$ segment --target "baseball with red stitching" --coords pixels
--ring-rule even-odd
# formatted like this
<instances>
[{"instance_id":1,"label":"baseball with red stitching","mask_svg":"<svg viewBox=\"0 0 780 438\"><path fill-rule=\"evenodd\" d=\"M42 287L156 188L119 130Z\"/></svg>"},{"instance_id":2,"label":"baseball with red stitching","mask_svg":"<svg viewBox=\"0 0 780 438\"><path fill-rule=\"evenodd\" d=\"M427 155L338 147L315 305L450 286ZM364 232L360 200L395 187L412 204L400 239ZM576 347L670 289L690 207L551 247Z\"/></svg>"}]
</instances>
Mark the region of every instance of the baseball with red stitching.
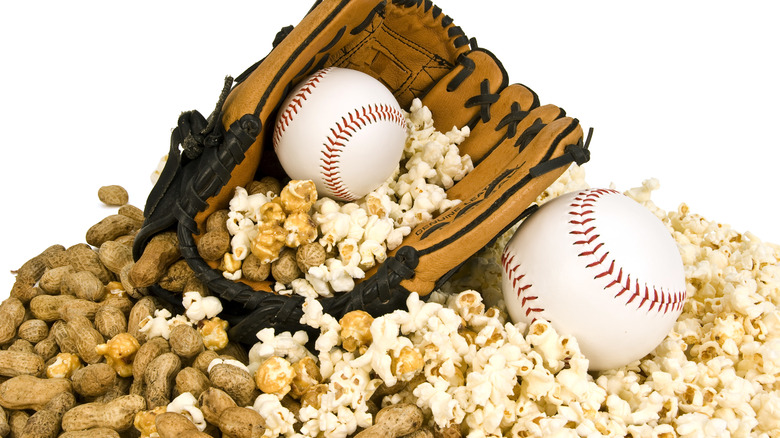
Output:
<instances>
[{"instance_id":1,"label":"baseball with red stitching","mask_svg":"<svg viewBox=\"0 0 780 438\"><path fill-rule=\"evenodd\" d=\"M274 128L273 143L282 168L293 179L314 181L319 195L347 201L361 198L380 186L393 174L401 158L406 138L406 119L397 101L386 86L369 75L355 70L333 67L317 71L291 92L280 108Z\"/></svg>"},{"instance_id":2,"label":"baseball with red stitching","mask_svg":"<svg viewBox=\"0 0 780 438\"><path fill-rule=\"evenodd\" d=\"M573 336L589 361L589 370L604 370L623 366L650 353L668 334L681 312L686 298L686 285L683 264L678 248L666 226L644 206L617 191L606 189L589 189L563 195L543 205L523 222L505 247L502 259L503 270L502 289L510 316L515 322L531 323L537 319L547 320L561 334Z\"/></svg>"}]
</instances>

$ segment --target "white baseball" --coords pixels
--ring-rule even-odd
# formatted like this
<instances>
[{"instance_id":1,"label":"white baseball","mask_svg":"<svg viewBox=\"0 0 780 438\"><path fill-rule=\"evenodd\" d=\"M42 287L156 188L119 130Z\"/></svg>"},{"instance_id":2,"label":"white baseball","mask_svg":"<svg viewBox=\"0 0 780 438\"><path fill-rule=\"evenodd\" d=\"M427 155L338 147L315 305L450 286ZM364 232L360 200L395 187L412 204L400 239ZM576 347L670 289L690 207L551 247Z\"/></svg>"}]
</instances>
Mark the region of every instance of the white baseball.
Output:
<instances>
[{"instance_id":1,"label":"white baseball","mask_svg":"<svg viewBox=\"0 0 780 438\"><path fill-rule=\"evenodd\" d=\"M560 196L544 205L524 221L506 246L502 258L503 269L502 288L510 316L516 322L530 323L539 318L549 321L558 332L575 337L582 352L589 360L589 370L613 369L625 365L650 353L668 334L681 312L686 298L686 284L682 260L675 242L665 225L647 209L626 196L614 190L589 189Z\"/></svg>"},{"instance_id":2,"label":"white baseball","mask_svg":"<svg viewBox=\"0 0 780 438\"><path fill-rule=\"evenodd\" d=\"M319 71L304 81L288 97L279 110L273 136L273 145L283 168L291 179L314 181L320 195L350 201L363 197L386 181L399 165L406 139L406 119L398 103L390 91L380 82L367 74L355 70L331 67Z\"/></svg>"}]
</instances>

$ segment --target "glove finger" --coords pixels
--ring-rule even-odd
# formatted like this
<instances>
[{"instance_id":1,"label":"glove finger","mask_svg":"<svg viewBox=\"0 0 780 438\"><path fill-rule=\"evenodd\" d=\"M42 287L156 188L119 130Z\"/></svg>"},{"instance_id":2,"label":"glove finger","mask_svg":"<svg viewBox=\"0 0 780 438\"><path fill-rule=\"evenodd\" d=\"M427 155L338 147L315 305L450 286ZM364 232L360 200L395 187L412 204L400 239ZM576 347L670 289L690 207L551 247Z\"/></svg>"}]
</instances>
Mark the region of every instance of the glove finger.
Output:
<instances>
[{"instance_id":1,"label":"glove finger","mask_svg":"<svg viewBox=\"0 0 780 438\"><path fill-rule=\"evenodd\" d=\"M513 138L519 130L518 124L527 116L529 111L539 106L538 96L530 89L520 84L512 84L501 91L498 100L490 106L490 119L486 121L479 121L459 148L461 155L469 155L475 166L479 164L485 156L489 154L501 143L507 138Z\"/></svg>"},{"instance_id":2,"label":"glove finger","mask_svg":"<svg viewBox=\"0 0 780 438\"><path fill-rule=\"evenodd\" d=\"M459 65L453 69L433 86L421 100L424 105L428 107L434 116L434 126L438 131L447 132L454 128L460 128L464 126L474 126L478 121L487 122L491 119L490 114L490 108L499 98L499 92L507 86L508 80L507 74L503 67L493 54L483 49L476 49L458 58Z\"/></svg>"},{"instance_id":3,"label":"glove finger","mask_svg":"<svg viewBox=\"0 0 780 438\"><path fill-rule=\"evenodd\" d=\"M562 162L570 163L575 160L566 156L568 147L582 144L583 136L582 129L576 119L565 117L554 121L541 129L528 144L478 195L467 200L448 210L435 219L415 228L401 246L411 246L416 250L419 261L413 278L401 281L399 285L407 290L425 294L433 290L438 280L486 245L515 222L518 216L535 200L538 195L561 175L566 167ZM555 161L555 168L546 168L544 173L536 171L537 167Z\"/></svg>"},{"instance_id":4,"label":"glove finger","mask_svg":"<svg viewBox=\"0 0 780 438\"><path fill-rule=\"evenodd\" d=\"M471 197L477 196L480 191L491 184L496 175L503 169L511 168L514 159L534 136L540 128L565 115L563 110L554 105L550 104L532 109L517 125L514 133L499 134L495 131L491 132L489 127L484 130L475 129L467 140L472 140L472 143L480 145L491 145L495 137L500 137L501 142L491 148L492 150L474 169L447 191L448 198L465 201ZM510 85L504 92L517 89ZM482 137L483 130L487 140Z\"/></svg>"}]
</instances>

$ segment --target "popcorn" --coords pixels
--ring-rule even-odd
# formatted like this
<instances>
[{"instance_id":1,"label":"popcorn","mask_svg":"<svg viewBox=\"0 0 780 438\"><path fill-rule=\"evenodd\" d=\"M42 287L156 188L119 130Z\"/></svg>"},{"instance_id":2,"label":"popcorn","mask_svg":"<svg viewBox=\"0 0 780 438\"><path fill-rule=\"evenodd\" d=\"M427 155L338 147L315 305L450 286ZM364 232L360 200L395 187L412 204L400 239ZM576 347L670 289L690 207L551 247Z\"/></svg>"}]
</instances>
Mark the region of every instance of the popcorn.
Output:
<instances>
[{"instance_id":1,"label":"popcorn","mask_svg":"<svg viewBox=\"0 0 780 438\"><path fill-rule=\"evenodd\" d=\"M203 320L198 327L198 331L203 339L204 347L210 350L220 350L226 347L229 341L227 332L228 322L217 317L214 317L207 320Z\"/></svg>"},{"instance_id":2,"label":"popcorn","mask_svg":"<svg viewBox=\"0 0 780 438\"><path fill-rule=\"evenodd\" d=\"M166 405L162 405L150 410L144 410L137 412L134 418L133 425L140 433L141 438L159 438L159 435L157 431L155 419L158 415L166 412L167 407Z\"/></svg>"},{"instance_id":3,"label":"popcorn","mask_svg":"<svg viewBox=\"0 0 780 438\"><path fill-rule=\"evenodd\" d=\"M259 211L262 206L271 201L271 198L265 195L260 193L249 195L246 189L242 187L236 187L234 197L229 201L229 206L231 213L240 214L240 217L256 222L259 220Z\"/></svg>"},{"instance_id":4,"label":"popcorn","mask_svg":"<svg viewBox=\"0 0 780 438\"><path fill-rule=\"evenodd\" d=\"M173 316L167 309L156 309L153 316L148 316L139 323L139 331L146 335L147 339L160 336L167 340L170 336L170 329L173 325L182 324L190 324L190 321L182 315Z\"/></svg>"},{"instance_id":5,"label":"popcorn","mask_svg":"<svg viewBox=\"0 0 780 438\"><path fill-rule=\"evenodd\" d=\"M341 208L336 201L329 198L322 198L314 204L315 213L312 217L315 222L319 227L321 236L319 242L329 251L342 240L346 238L351 228L351 220L350 215L340 212Z\"/></svg>"},{"instance_id":6,"label":"popcorn","mask_svg":"<svg viewBox=\"0 0 780 438\"><path fill-rule=\"evenodd\" d=\"M283 358L285 374L281 391L259 396L254 406L269 423L269 435L348 436L372 423L368 399L380 406L410 401L422 408L430 427L468 430L468 436L662 436L773 436L780 427L780 294L780 246L764 243L750 233L741 233L692 213L686 204L668 213L652 203L652 192L659 188L658 180L650 179L625 193L657 215L677 242L685 267L688 297L682 314L666 338L646 357L620 368L592 374L575 338L557 333L549 322L540 319L529 325L507 322L501 287L500 254L514 228L470 259L439 289L423 300L414 292L407 297L406 308L376 318L350 311L340 322L326 313L315 298L349 290L365 270L382 262L415 226L457 203L447 199L445 190L472 168L469 158L461 157L456 147L469 133L467 128L442 134L435 131L429 110L415 100L409 114L410 137L399 169L387 182L361 200L344 204L324 197L302 207L318 230L317 241L329 254L303 269L304 276L277 290L306 296L301 323L320 331L311 354L305 348L309 338L304 332L276 334L272 329L262 330L249 355L251 373L269 358ZM247 221L256 221L262 204L237 190L236 205L246 209L229 216L229 227L243 234L233 247L241 250L240 240L252 235ZM574 164L537 199L539 206L563 193L588 187L582 169ZM300 399L301 411L294 413L281 406L279 396ZM270 193L264 200L282 206L288 221L293 209Z\"/></svg>"},{"instance_id":7,"label":"popcorn","mask_svg":"<svg viewBox=\"0 0 780 438\"><path fill-rule=\"evenodd\" d=\"M233 236L245 234L244 238L252 238L254 233L254 221L243 213L231 210L228 214L228 219L226 223L226 227L231 235Z\"/></svg>"},{"instance_id":8,"label":"popcorn","mask_svg":"<svg viewBox=\"0 0 780 438\"><path fill-rule=\"evenodd\" d=\"M182 302L185 309L186 309L185 314L190 321L197 322L205 319L209 319L213 318L223 310L220 299L212 296L202 297L199 292L194 291L184 292Z\"/></svg>"},{"instance_id":9,"label":"popcorn","mask_svg":"<svg viewBox=\"0 0 780 438\"><path fill-rule=\"evenodd\" d=\"M137 352L141 345L135 337L128 333L119 333L113 337L104 344L98 344L95 351L106 358L106 363L114 369L120 377L129 377L133 375L132 363L136 352Z\"/></svg>"},{"instance_id":10,"label":"popcorn","mask_svg":"<svg viewBox=\"0 0 780 438\"><path fill-rule=\"evenodd\" d=\"M358 427L369 427L373 421L368 406L368 400L380 384L380 380L371 378L368 371L342 361L330 377L325 391L320 395L318 408L312 405L303 405L299 413L302 423L301 432L314 436L321 434L325 436L344 437L348 436L355 432Z\"/></svg>"},{"instance_id":11,"label":"popcorn","mask_svg":"<svg viewBox=\"0 0 780 438\"><path fill-rule=\"evenodd\" d=\"M296 373L291 363L285 359L277 356L272 356L261 363L254 373L255 382L258 389L265 393L277 395L281 399L292 389L291 385L296 375Z\"/></svg>"},{"instance_id":12,"label":"popcorn","mask_svg":"<svg viewBox=\"0 0 780 438\"><path fill-rule=\"evenodd\" d=\"M266 436L292 436L295 432L292 425L296 422L294 414L284 407L276 396L271 394L260 394L256 399L252 407L257 412L265 419Z\"/></svg>"},{"instance_id":13,"label":"popcorn","mask_svg":"<svg viewBox=\"0 0 780 438\"><path fill-rule=\"evenodd\" d=\"M317 239L317 231L315 223L307 213L296 212L289 215L284 222L284 228L287 232L287 236L285 241L285 245L291 248L296 248L301 245L313 242Z\"/></svg>"},{"instance_id":14,"label":"popcorn","mask_svg":"<svg viewBox=\"0 0 780 438\"><path fill-rule=\"evenodd\" d=\"M260 259L261 263L271 263L277 259L286 242L288 233L286 229L280 225L273 223L261 223L257 229L257 234L251 243L250 249L253 254Z\"/></svg>"},{"instance_id":15,"label":"popcorn","mask_svg":"<svg viewBox=\"0 0 780 438\"><path fill-rule=\"evenodd\" d=\"M299 213L308 213L311 208L318 198L315 184L309 180L293 180L282 189L280 196L282 205L288 214Z\"/></svg>"},{"instance_id":16,"label":"popcorn","mask_svg":"<svg viewBox=\"0 0 780 438\"><path fill-rule=\"evenodd\" d=\"M360 310L355 310L345 314L339 321L340 329L340 335L342 339L342 346L346 351L351 352L358 350L362 353L370 344L372 340L370 329L374 319L371 315L364 311Z\"/></svg>"},{"instance_id":17,"label":"popcorn","mask_svg":"<svg viewBox=\"0 0 780 438\"><path fill-rule=\"evenodd\" d=\"M241 261L231 253L226 253L223 257L221 268L225 274L232 274L240 270L241 266ZM244 257L246 256L246 248L239 248L239 249Z\"/></svg>"},{"instance_id":18,"label":"popcorn","mask_svg":"<svg viewBox=\"0 0 780 438\"><path fill-rule=\"evenodd\" d=\"M458 424L462 422L465 417L465 412L461 407L457 400L454 399L452 394L447 392L448 384L445 380L434 380L433 384L429 381L421 383L414 390L414 395L418 400L418 405L430 407L433 420L437 426L443 428L450 424Z\"/></svg>"},{"instance_id":19,"label":"popcorn","mask_svg":"<svg viewBox=\"0 0 780 438\"><path fill-rule=\"evenodd\" d=\"M250 348L248 355L249 360L248 371L253 375L261 363L272 357L277 357L284 358L293 363L312 356L305 346L309 339L307 333L303 331L298 331L294 333L287 332L283 332L277 335L273 328L266 328L259 331L256 335L259 341Z\"/></svg>"},{"instance_id":20,"label":"popcorn","mask_svg":"<svg viewBox=\"0 0 780 438\"><path fill-rule=\"evenodd\" d=\"M203 412L197 407L198 401L190 392L184 392L171 401L166 408L166 412L172 412L181 414L188 418L197 428L200 432L204 431L207 425Z\"/></svg>"},{"instance_id":21,"label":"popcorn","mask_svg":"<svg viewBox=\"0 0 780 438\"><path fill-rule=\"evenodd\" d=\"M296 279L291 282L292 291L298 295L302 296L306 298L316 298L321 295L318 291L310 282L305 279ZM323 283L320 290L322 290L323 296L329 296L330 294L329 290L326 290L326 287Z\"/></svg>"},{"instance_id":22,"label":"popcorn","mask_svg":"<svg viewBox=\"0 0 780 438\"><path fill-rule=\"evenodd\" d=\"M354 279L359 278L363 278L366 274L355 264L344 264L340 259L332 258L326 260L325 264L315 267L310 268L305 277L309 282L315 291L321 296L333 296L331 291L340 292L346 292L352 290L355 284Z\"/></svg>"},{"instance_id":23,"label":"popcorn","mask_svg":"<svg viewBox=\"0 0 780 438\"><path fill-rule=\"evenodd\" d=\"M54 361L46 367L46 377L51 378L70 378L75 371L82 367L81 359L75 354L64 352L62 352L57 354Z\"/></svg>"},{"instance_id":24,"label":"popcorn","mask_svg":"<svg viewBox=\"0 0 780 438\"><path fill-rule=\"evenodd\" d=\"M295 398L300 398L312 388L322 382L322 375L313 358L309 357L304 357L292 365L294 373L294 376L291 383L291 395Z\"/></svg>"},{"instance_id":25,"label":"popcorn","mask_svg":"<svg viewBox=\"0 0 780 438\"><path fill-rule=\"evenodd\" d=\"M394 375L401 379L407 381L412 379L416 373L422 369L424 365L423 357L417 350L409 346L404 346L392 360Z\"/></svg>"}]
</instances>

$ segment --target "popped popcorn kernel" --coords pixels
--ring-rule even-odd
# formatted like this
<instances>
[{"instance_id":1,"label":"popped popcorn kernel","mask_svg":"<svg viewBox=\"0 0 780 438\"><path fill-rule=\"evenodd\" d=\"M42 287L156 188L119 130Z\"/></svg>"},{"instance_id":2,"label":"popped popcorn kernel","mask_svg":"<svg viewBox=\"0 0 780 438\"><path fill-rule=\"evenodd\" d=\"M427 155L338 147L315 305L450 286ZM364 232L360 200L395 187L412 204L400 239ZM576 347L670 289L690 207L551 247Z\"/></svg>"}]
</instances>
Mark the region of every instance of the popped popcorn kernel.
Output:
<instances>
[{"instance_id":1,"label":"popped popcorn kernel","mask_svg":"<svg viewBox=\"0 0 780 438\"><path fill-rule=\"evenodd\" d=\"M258 209L257 214L259 222L266 224L270 224L279 225L283 224L286 218L286 214L281 204L275 201L279 198L274 198L274 199L264 204Z\"/></svg>"},{"instance_id":2,"label":"popped popcorn kernel","mask_svg":"<svg viewBox=\"0 0 780 438\"><path fill-rule=\"evenodd\" d=\"M184 392L172 400L166 407L166 412L172 412L182 414L194 424L199 431L204 431L207 425L203 412L197 407L198 401L190 392Z\"/></svg>"},{"instance_id":3,"label":"popped popcorn kernel","mask_svg":"<svg viewBox=\"0 0 780 438\"><path fill-rule=\"evenodd\" d=\"M346 351L351 352L358 350L362 353L370 344L372 340L372 336L370 330L371 325L375 319L367 312L360 310L356 310L347 313L338 321L341 328L342 346Z\"/></svg>"},{"instance_id":4,"label":"popped popcorn kernel","mask_svg":"<svg viewBox=\"0 0 780 438\"><path fill-rule=\"evenodd\" d=\"M318 196L314 182L309 180L293 180L282 189L280 197L282 206L288 214L299 213L308 213L317 200Z\"/></svg>"},{"instance_id":5,"label":"popped popcorn kernel","mask_svg":"<svg viewBox=\"0 0 780 438\"><path fill-rule=\"evenodd\" d=\"M189 291L184 293L182 303L185 309L185 316L192 322L197 322L206 319L214 318L217 315L223 310L222 304L218 297L210 296L203 297L198 291Z\"/></svg>"},{"instance_id":6,"label":"popped popcorn kernel","mask_svg":"<svg viewBox=\"0 0 780 438\"><path fill-rule=\"evenodd\" d=\"M393 358L393 371L396 376L400 377L404 377L404 380L411 380L412 376L423 368L424 364L423 356L415 349L409 346L403 346L397 356Z\"/></svg>"},{"instance_id":7,"label":"popped popcorn kernel","mask_svg":"<svg viewBox=\"0 0 780 438\"><path fill-rule=\"evenodd\" d=\"M167 411L167 406L159 406L151 410L143 410L136 413L134 417L133 425L141 434L141 438L154 438L159 437L157 430L155 421L157 416Z\"/></svg>"},{"instance_id":8,"label":"popped popcorn kernel","mask_svg":"<svg viewBox=\"0 0 780 438\"><path fill-rule=\"evenodd\" d=\"M55 361L46 367L46 376L49 378L70 378L75 371L82 367L81 359L75 354L63 352L56 354Z\"/></svg>"},{"instance_id":9,"label":"popped popcorn kernel","mask_svg":"<svg viewBox=\"0 0 780 438\"><path fill-rule=\"evenodd\" d=\"M255 372L254 377L257 388L268 394L274 394L282 398L291 390L291 385L296 375L295 369L291 363L285 359L277 356L272 356L261 363Z\"/></svg>"},{"instance_id":10,"label":"popped popcorn kernel","mask_svg":"<svg viewBox=\"0 0 780 438\"><path fill-rule=\"evenodd\" d=\"M217 317L214 317L209 319L200 321L198 325L198 331L203 339L204 347L210 350L220 350L226 347L229 341L227 332L228 326L228 322Z\"/></svg>"},{"instance_id":11,"label":"popped popcorn kernel","mask_svg":"<svg viewBox=\"0 0 780 438\"><path fill-rule=\"evenodd\" d=\"M153 316L148 316L139 322L139 331L146 335L147 340L159 336L167 340L170 336L171 327L178 324L192 324L186 316L182 315L173 316L168 309L156 309ZM185 293L185 301L187 298L187 293Z\"/></svg>"},{"instance_id":12,"label":"popped popcorn kernel","mask_svg":"<svg viewBox=\"0 0 780 438\"><path fill-rule=\"evenodd\" d=\"M293 364L294 376L291 383L291 389L290 394L295 398L301 399L300 398L309 391L309 389L322 382L322 376L318 367L315 361L312 357L304 357Z\"/></svg>"},{"instance_id":13,"label":"popped popcorn kernel","mask_svg":"<svg viewBox=\"0 0 780 438\"><path fill-rule=\"evenodd\" d=\"M135 354L141 346L136 338L128 333L119 333L104 344L97 345L96 352L104 357L106 361L117 373L121 377L128 377L133 375L132 364Z\"/></svg>"},{"instance_id":14,"label":"popped popcorn kernel","mask_svg":"<svg viewBox=\"0 0 780 438\"><path fill-rule=\"evenodd\" d=\"M276 260L284 247L287 237L287 230L280 225L272 223L263 223L258 226L257 233L251 244L251 252L260 259L261 263L270 263Z\"/></svg>"},{"instance_id":15,"label":"popped popcorn kernel","mask_svg":"<svg viewBox=\"0 0 780 438\"><path fill-rule=\"evenodd\" d=\"M317 237L317 232L316 225L308 213L299 212L295 212L286 217L284 223L284 227L287 232L287 237L285 243L287 247L294 248L314 242Z\"/></svg>"}]
</instances>

